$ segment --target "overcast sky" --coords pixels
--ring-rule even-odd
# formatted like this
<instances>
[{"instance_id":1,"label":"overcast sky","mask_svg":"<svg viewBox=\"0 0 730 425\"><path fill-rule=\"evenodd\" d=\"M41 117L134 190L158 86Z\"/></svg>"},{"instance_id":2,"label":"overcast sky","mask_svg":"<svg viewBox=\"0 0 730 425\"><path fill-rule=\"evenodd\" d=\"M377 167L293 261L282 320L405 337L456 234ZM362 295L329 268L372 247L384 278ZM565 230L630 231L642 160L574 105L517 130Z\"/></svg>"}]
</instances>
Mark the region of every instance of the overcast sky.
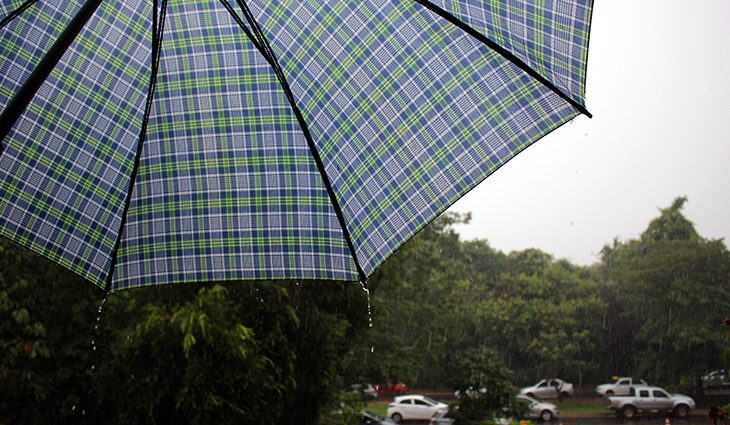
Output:
<instances>
[{"instance_id":1,"label":"overcast sky","mask_svg":"<svg viewBox=\"0 0 730 425\"><path fill-rule=\"evenodd\" d=\"M598 262L597 252L616 237L623 241L636 238L656 216L678 196L688 196L684 211L702 237L730 239L730 39L730 0L597 0L594 6L587 76L587 108L594 116L593 120L582 116L542 139L512 160L455 204L449 211L472 212L472 224L458 227L463 239L487 239L492 247L507 252L533 247L579 264Z\"/></svg>"}]
</instances>

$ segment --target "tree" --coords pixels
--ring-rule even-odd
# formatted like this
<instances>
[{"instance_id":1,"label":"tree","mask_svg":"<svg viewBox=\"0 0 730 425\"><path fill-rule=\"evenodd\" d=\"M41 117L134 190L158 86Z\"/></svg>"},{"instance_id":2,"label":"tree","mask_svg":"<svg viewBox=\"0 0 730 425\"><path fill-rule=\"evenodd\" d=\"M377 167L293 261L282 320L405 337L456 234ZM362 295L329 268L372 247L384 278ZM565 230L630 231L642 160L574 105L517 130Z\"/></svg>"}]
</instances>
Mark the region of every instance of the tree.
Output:
<instances>
[{"instance_id":1,"label":"tree","mask_svg":"<svg viewBox=\"0 0 730 425\"><path fill-rule=\"evenodd\" d=\"M727 294L730 289L730 257L722 240L705 240L698 235L690 221L680 212L687 198L677 198L669 208L662 209L659 217L653 220L639 239L604 247L602 254L602 273L605 293L612 298L612 316L608 337L613 347L633 347L624 357L625 367L657 383L692 387L697 377L716 365L722 365L722 335L716 328L730 307Z\"/></svg>"},{"instance_id":2,"label":"tree","mask_svg":"<svg viewBox=\"0 0 730 425\"><path fill-rule=\"evenodd\" d=\"M465 352L453 353L451 361L455 364L454 372L450 380L451 385L459 396L458 402L451 406L449 414L460 424L471 424L484 423L486 419L493 418L497 415L504 413L506 407L518 408L514 397L517 391L512 382L512 372L504 366L496 351L484 346L471 348ZM511 412L517 416L523 412Z\"/></svg>"}]
</instances>

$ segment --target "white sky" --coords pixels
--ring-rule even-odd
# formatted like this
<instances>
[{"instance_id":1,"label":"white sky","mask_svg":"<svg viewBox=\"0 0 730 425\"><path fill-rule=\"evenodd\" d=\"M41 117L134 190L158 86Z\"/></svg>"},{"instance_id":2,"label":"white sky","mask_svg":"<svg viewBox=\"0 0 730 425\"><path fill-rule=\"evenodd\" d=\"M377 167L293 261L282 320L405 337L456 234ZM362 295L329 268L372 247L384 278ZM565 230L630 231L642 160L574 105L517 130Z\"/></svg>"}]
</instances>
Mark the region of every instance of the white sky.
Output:
<instances>
[{"instance_id":1,"label":"white sky","mask_svg":"<svg viewBox=\"0 0 730 425\"><path fill-rule=\"evenodd\" d=\"M703 237L730 241L730 95L730 0L596 0L594 6L587 76L587 107L594 119L581 116L539 141L505 165L454 205L449 211L472 212L472 224L456 228L464 239L487 239L492 247L507 252L533 247L578 264L590 264L598 260L597 252L616 237L623 241L637 237L655 216L678 196L689 197L683 211Z\"/></svg>"}]
</instances>

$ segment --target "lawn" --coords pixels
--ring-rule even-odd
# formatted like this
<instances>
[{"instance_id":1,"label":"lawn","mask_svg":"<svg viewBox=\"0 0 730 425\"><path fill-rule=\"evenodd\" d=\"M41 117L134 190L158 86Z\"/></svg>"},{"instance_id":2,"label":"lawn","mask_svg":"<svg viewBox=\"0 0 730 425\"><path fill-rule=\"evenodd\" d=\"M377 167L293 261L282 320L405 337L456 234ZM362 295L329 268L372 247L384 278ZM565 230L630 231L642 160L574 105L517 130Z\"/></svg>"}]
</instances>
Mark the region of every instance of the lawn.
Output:
<instances>
[{"instance_id":1,"label":"lawn","mask_svg":"<svg viewBox=\"0 0 730 425\"><path fill-rule=\"evenodd\" d=\"M568 398L556 403L560 412L561 416L600 416L611 415L613 412L603 406L603 402L601 398Z\"/></svg>"}]
</instances>

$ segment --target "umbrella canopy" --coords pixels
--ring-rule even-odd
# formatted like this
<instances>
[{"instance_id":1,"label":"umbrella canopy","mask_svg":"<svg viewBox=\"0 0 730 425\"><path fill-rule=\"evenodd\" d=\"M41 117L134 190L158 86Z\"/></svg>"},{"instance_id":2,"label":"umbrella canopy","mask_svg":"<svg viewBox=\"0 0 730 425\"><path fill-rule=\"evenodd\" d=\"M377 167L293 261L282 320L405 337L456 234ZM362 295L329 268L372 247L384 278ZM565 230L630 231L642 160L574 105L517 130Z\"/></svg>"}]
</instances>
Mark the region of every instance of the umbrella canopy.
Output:
<instances>
[{"instance_id":1,"label":"umbrella canopy","mask_svg":"<svg viewBox=\"0 0 730 425\"><path fill-rule=\"evenodd\" d=\"M397 248L483 179L532 143L581 113L589 115L584 106L585 73L592 1L588 0L87 0L3 0L0 15L0 234L57 262L107 290L180 282L259 279L365 280Z\"/></svg>"}]
</instances>

